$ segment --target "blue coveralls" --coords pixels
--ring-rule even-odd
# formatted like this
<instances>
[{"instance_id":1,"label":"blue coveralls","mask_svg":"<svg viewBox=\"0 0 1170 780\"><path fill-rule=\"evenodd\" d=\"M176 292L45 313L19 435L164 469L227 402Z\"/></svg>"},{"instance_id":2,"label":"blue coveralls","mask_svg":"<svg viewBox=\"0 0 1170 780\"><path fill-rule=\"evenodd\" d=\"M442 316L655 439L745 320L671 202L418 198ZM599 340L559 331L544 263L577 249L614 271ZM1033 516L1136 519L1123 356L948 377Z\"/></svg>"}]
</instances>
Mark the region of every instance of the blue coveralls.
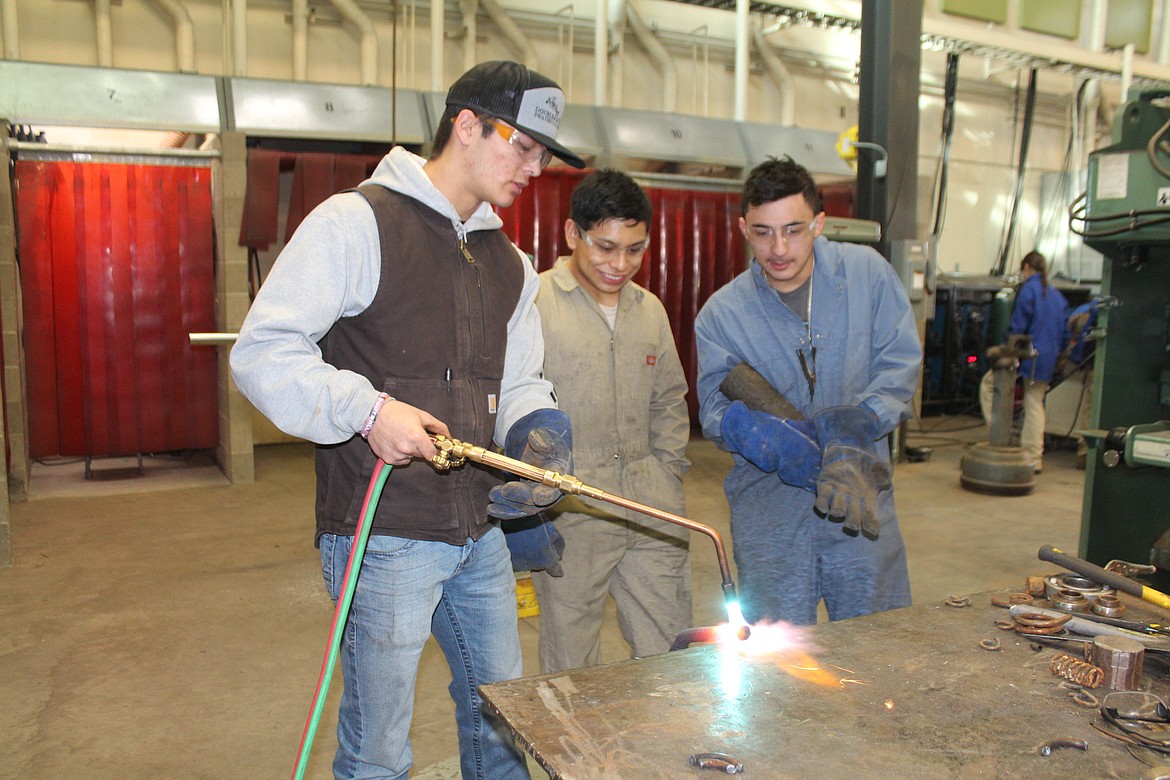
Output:
<instances>
[{"instance_id":1,"label":"blue coveralls","mask_svg":"<svg viewBox=\"0 0 1170 780\"><path fill-rule=\"evenodd\" d=\"M1021 286L1015 301L1008 329L1009 334L1029 334L1039 355L1034 359L1021 360L1018 372L1019 376L1025 379L1041 382L1051 382L1058 357L1067 340L1068 303L1062 293L1050 284L1045 295L1042 275L1036 274L1027 279Z\"/></svg>"},{"instance_id":2,"label":"blue coveralls","mask_svg":"<svg viewBox=\"0 0 1170 780\"><path fill-rule=\"evenodd\" d=\"M730 402L718 389L722 379L741 361L751 365L808 417L822 409L842 405L861 405L876 414L883 435L893 430L908 414L922 362L922 352L908 297L891 267L874 249L816 238L811 317L812 340L817 349L815 395L812 399L796 353L799 346L808 349L805 324L766 282L757 261L709 299L696 319L700 414L704 435L720 445L721 419ZM911 600L904 545L896 519L892 490L880 494L876 510L882 526L877 540L845 534L840 524L814 514L814 493L782 483L775 473L763 472L734 452L734 464L723 485L731 508L731 527L743 608L748 622L777 621L815 625L819 600L823 597L830 619L842 619L909 605ZM879 441L878 455L888 459L888 449Z\"/></svg>"}]
</instances>

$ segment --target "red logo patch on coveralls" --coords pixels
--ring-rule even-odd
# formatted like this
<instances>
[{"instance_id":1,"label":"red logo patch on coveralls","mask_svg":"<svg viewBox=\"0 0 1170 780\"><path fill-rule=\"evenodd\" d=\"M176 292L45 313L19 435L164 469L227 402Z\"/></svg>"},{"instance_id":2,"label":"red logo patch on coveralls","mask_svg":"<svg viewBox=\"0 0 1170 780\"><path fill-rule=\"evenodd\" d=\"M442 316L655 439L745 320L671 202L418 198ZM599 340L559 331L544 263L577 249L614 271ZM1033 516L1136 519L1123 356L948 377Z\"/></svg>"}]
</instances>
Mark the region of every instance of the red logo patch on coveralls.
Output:
<instances>
[{"instance_id":1,"label":"red logo patch on coveralls","mask_svg":"<svg viewBox=\"0 0 1170 780\"><path fill-rule=\"evenodd\" d=\"M646 365L651 366L656 365L656 355L647 355L646 360Z\"/></svg>"}]
</instances>

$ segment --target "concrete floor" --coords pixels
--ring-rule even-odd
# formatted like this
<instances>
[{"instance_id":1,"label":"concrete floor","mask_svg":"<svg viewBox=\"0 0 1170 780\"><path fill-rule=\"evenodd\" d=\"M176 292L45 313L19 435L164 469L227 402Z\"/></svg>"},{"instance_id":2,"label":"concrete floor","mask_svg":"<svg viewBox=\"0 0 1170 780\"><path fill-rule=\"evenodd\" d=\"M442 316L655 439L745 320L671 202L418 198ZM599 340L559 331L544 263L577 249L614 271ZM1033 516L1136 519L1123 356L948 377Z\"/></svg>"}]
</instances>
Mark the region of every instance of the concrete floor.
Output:
<instances>
[{"instance_id":1,"label":"concrete floor","mask_svg":"<svg viewBox=\"0 0 1170 780\"><path fill-rule=\"evenodd\" d=\"M14 566L0 573L0 778L262 778L290 774L330 629L332 610L321 581L317 554L311 543L313 475L310 447L296 444L263 446L256 453L257 480L253 485L231 486L206 459L148 459L144 477L119 468L134 462L95 462L98 479L85 480L78 463L36 466L28 502L10 507ZM985 438L986 429L971 418L935 418L912 424L907 444L934 448L929 462L898 465L895 480L901 527L907 543L915 604L997 588L1022 586L1025 576L1054 571L1035 557L1041 544L1077 549L1084 472L1075 470L1071 448L1049 453L1033 495L1010 498L975 495L959 487L958 463L964 443ZM422 662L413 732L417 779L457 778L458 768L446 664L432 642ZM695 437L688 452L694 464L686 482L689 517L716 527L731 544L722 483L730 457ZM705 536L693 540L695 626L720 622L722 606L714 550ZM327 779L333 750L338 674L317 737L307 777ZM526 673L535 674L539 617L521 620ZM606 661L624 660L629 654L611 613L603 641Z\"/></svg>"}]
</instances>

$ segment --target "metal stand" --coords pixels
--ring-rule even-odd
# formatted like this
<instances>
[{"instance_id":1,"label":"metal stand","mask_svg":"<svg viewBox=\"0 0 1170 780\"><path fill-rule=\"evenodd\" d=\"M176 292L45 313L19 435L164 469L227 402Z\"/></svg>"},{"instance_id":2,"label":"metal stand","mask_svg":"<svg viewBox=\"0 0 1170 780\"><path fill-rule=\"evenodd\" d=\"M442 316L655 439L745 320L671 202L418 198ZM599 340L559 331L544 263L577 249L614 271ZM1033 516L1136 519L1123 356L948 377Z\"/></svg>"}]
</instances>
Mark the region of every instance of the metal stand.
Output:
<instances>
[{"instance_id":1,"label":"metal stand","mask_svg":"<svg viewBox=\"0 0 1170 780\"><path fill-rule=\"evenodd\" d=\"M1015 382L1020 358L1032 356L1032 346L1028 336L1012 335L1006 345L991 347L987 353L992 365L994 389L989 442L972 445L964 454L961 463L961 485L971 491L1002 495L1026 495L1035 488L1034 464L1026 458L1021 447L1011 445Z\"/></svg>"}]
</instances>

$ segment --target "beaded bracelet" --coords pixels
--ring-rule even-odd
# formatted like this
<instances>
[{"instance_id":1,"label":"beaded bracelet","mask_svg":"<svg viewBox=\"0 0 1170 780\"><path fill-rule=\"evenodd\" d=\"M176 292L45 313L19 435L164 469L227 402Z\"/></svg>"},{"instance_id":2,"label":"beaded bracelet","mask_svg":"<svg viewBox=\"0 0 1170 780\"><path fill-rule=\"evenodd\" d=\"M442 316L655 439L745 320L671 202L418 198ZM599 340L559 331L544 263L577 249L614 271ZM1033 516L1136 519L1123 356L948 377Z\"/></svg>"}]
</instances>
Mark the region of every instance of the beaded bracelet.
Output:
<instances>
[{"instance_id":1,"label":"beaded bracelet","mask_svg":"<svg viewBox=\"0 0 1170 780\"><path fill-rule=\"evenodd\" d=\"M364 439L367 439L371 431L377 416L383 406L386 402L396 400L388 394L382 391L376 401L359 435Z\"/></svg>"}]
</instances>

